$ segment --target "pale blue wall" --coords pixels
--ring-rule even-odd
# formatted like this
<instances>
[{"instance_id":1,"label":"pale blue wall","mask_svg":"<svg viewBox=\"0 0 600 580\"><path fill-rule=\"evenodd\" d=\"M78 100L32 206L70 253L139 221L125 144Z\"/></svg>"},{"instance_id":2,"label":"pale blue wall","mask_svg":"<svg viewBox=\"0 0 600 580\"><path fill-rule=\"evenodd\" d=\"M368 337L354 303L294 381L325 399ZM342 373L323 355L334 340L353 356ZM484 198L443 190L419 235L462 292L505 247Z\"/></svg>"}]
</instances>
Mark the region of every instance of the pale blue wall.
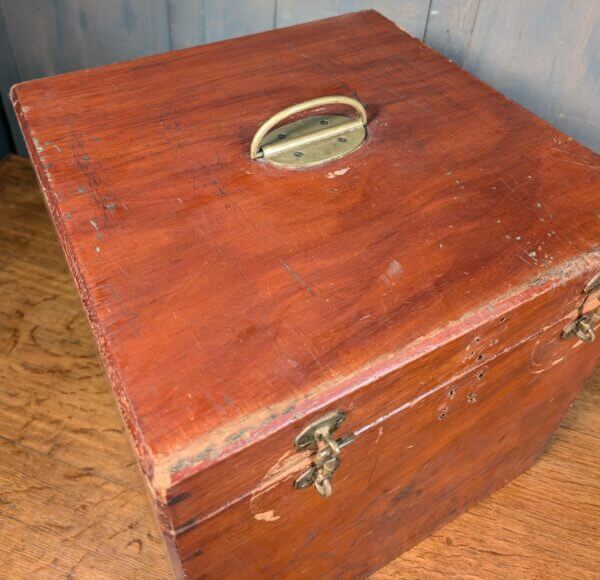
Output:
<instances>
[{"instance_id":1,"label":"pale blue wall","mask_svg":"<svg viewBox=\"0 0 600 580\"><path fill-rule=\"evenodd\" d=\"M20 0L0 0L0 89L9 114L19 152L25 151L7 100L7 90L15 82L193 45L205 43L367 8L375 8L409 32L576 139L600 152L600 0Z\"/></svg>"}]
</instances>

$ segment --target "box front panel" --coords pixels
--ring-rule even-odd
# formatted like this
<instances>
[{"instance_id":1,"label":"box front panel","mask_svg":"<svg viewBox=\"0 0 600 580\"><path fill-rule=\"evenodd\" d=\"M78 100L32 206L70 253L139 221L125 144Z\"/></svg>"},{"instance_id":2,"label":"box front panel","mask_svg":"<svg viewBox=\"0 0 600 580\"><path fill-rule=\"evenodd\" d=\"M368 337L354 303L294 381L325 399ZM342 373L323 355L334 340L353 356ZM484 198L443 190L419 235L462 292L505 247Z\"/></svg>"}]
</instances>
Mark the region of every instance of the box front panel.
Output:
<instances>
[{"instance_id":1,"label":"box front panel","mask_svg":"<svg viewBox=\"0 0 600 580\"><path fill-rule=\"evenodd\" d=\"M224 510L179 534L176 541L188 577L213 577L359 577L375 570L529 467L542 452L547 441L595 365L600 350L598 346L560 340L561 322L475 371L455 380L435 385L431 368L431 391L384 420L365 429L353 443L342 449L342 464L333 479L334 494L326 500L313 489L293 490L293 473L278 485L246 496Z\"/></svg>"}]
</instances>

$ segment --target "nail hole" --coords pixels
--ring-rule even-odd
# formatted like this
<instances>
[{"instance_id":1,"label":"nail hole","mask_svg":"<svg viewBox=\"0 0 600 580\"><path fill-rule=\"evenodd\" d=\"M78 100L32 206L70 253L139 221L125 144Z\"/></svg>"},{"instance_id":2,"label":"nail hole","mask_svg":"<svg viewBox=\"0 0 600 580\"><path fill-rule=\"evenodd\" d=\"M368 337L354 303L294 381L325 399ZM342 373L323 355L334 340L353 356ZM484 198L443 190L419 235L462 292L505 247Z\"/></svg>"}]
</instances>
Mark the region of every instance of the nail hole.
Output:
<instances>
[{"instance_id":1,"label":"nail hole","mask_svg":"<svg viewBox=\"0 0 600 580\"><path fill-rule=\"evenodd\" d=\"M474 340L475 343L480 343L481 339L480 337L476 337Z\"/></svg>"},{"instance_id":2,"label":"nail hole","mask_svg":"<svg viewBox=\"0 0 600 580\"><path fill-rule=\"evenodd\" d=\"M467 402L473 404L471 403L475 403L477 400L477 395L474 393L470 393L467 398Z\"/></svg>"},{"instance_id":3,"label":"nail hole","mask_svg":"<svg viewBox=\"0 0 600 580\"><path fill-rule=\"evenodd\" d=\"M320 124L323 125L327 125L329 124L329 120L324 119L320 121Z\"/></svg>"},{"instance_id":4,"label":"nail hole","mask_svg":"<svg viewBox=\"0 0 600 580\"><path fill-rule=\"evenodd\" d=\"M302 157L303 155L304 154L300 151L296 151L295 153L294 151L294 156L298 158Z\"/></svg>"},{"instance_id":5,"label":"nail hole","mask_svg":"<svg viewBox=\"0 0 600 580\"><path fill-rule=\"evenodd\" d=\"M281 133L279 134L278 135L278 139L284 139L286 138L286 134L282 133Z\"/></svg>"},{"instance_id":6,"label":"nail hole","mask_svg":"<svg viewBox=\"0 0 600 580\"><path fill-rule=\"evenodd\" d=\"M451 398L454 398L456 394L456 390L453 386L452 388L450 388L448 392L448 396Z\"/></svg>"},{"instance_id":7,"label":"nail hole","mask_svg":"<svg viewBox=\"0 0 600 580\"><path fill-rule=\"evenodd\" d=\"M442 420L446 419L447 415L447 409L443 408L438 415L438 420Z\"/></svg>"},{"instance_id":8,"label":"nail hole","mask_svg":"<svg viewBox=\"0 0 600 580\"><path fill-rule=\"evenodd\" d=\"M506 316L502 316L499 320L500 323L502 323L506 322L507 318Z\"/></svg>"},{"instance_id":9,"label":"nail hole","mask_svg":"<svg viewBox=\"0 0 600 580\"><path fill-rule=\"evenodd\" d=\"M479 354L481 355L478 355L476 360L479 362L483 361L485 357L483 354Z\"/></svg>"},{"instance_id":10,"label":"nail hole","mask_svg":"<svg viewBox=\"0 0 600 580\"><path fill-rule=\"evenodd\" d=\"M484 372L482 371L481 371L477 373L477 378L481 380L484 376Z\"/></svg>"},{"instance_id":11,"label":"nail hole","mask_svg":"<svg viewBox=\"0 0 600 580\"><path fill-rule=\"evenodd\" d=\"M339 137L338 140L338 142L345 143L347 142L347 138L343 137Z\"/></svg>"},{"instance_id":12,"label":"nail hole","mask_svg":"<svg viewBox=\"0 0 600 580\"><path fill-rule=\"evenodd\" d=\"M496 338L497 339L493 339L490 343L491 346L495 346L494 345L498 344L499 340Z\"/></svg>"}]
</instances>

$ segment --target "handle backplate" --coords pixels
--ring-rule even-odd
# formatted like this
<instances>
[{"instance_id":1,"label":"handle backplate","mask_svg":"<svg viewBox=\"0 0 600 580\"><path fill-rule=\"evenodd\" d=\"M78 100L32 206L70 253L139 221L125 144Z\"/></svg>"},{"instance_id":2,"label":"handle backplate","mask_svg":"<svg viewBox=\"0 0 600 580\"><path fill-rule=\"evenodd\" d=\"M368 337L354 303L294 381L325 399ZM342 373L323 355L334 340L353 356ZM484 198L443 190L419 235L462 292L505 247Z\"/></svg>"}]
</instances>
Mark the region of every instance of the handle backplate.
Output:
<instances>
[{"instance_id":1,"label":"handle backplate","mask_svg":"<svg viewBox=\"0 0 600 580\"><path fill-rule=\"evenodd\" d=\"M364 141L366 134L366 112L362 104L353 98L342 96L329 96L315 99L294 105L274 115L259 128L251 143L250 154L251 159L261 158L274 165L290 168L303 168L321 164L344 156L358 148ZM280 122L293 115L311 109L318 109L328 105L347 105L354 108L359 116L353 118L342 115L333 115L321 114L307 117L276 127Z\"/></svg>"}]
</instances>

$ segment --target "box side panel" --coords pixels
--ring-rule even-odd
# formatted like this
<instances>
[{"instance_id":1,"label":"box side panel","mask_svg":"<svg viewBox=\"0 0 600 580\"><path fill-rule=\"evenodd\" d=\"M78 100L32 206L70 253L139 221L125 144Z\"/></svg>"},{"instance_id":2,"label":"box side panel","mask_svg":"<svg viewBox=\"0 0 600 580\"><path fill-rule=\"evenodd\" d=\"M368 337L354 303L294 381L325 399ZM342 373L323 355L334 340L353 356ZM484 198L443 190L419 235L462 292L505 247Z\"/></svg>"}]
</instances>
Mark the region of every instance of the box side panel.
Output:
<instances>
[{"instance_id":1,"label":"box side panel","mask_svg":"<svg viewBox=\"0 0 600 580\"><path fill-rule=\"evenodd\" d=\"M153 460L149 455L147 446L126 392L119 372L114 360L114 355L98 320L96 306L91 298L90 290L83 274L83 269L76 250L67 235L64 216L59 210L50 178L44 169L45 165L40 155L44 148L39 146L32 130L23 113L23 108L13 92L13 104L19 121L30 158L47 207L68 265L72 275L105 370L107 374L130 441L135 452L145 483L151 479L153 470ZM148 485L149 493L154 497L154 489Z\"/></svg>"},{"instance_id":2,"label":"box side panel","mask_svg":"<svg viewBox=\"0 0 600 580\"><path fill-rule=\"evenodd\" d=\"M560 340L560 323L491 361L480 376L469 374L418 399L381 423L368 426L354 442L342 450L342 464L334 478L334 493L328 500L319 496L314 489L296 490L291 487L295 476L289 475L277 486L259 491L177 535L176 542L188 577L262 577L295 578L364 577L524 471L535 461L599 358L600 346ZM424 378L433 382L435 371L432 367Z\"/></svg>"}]
</instances>

